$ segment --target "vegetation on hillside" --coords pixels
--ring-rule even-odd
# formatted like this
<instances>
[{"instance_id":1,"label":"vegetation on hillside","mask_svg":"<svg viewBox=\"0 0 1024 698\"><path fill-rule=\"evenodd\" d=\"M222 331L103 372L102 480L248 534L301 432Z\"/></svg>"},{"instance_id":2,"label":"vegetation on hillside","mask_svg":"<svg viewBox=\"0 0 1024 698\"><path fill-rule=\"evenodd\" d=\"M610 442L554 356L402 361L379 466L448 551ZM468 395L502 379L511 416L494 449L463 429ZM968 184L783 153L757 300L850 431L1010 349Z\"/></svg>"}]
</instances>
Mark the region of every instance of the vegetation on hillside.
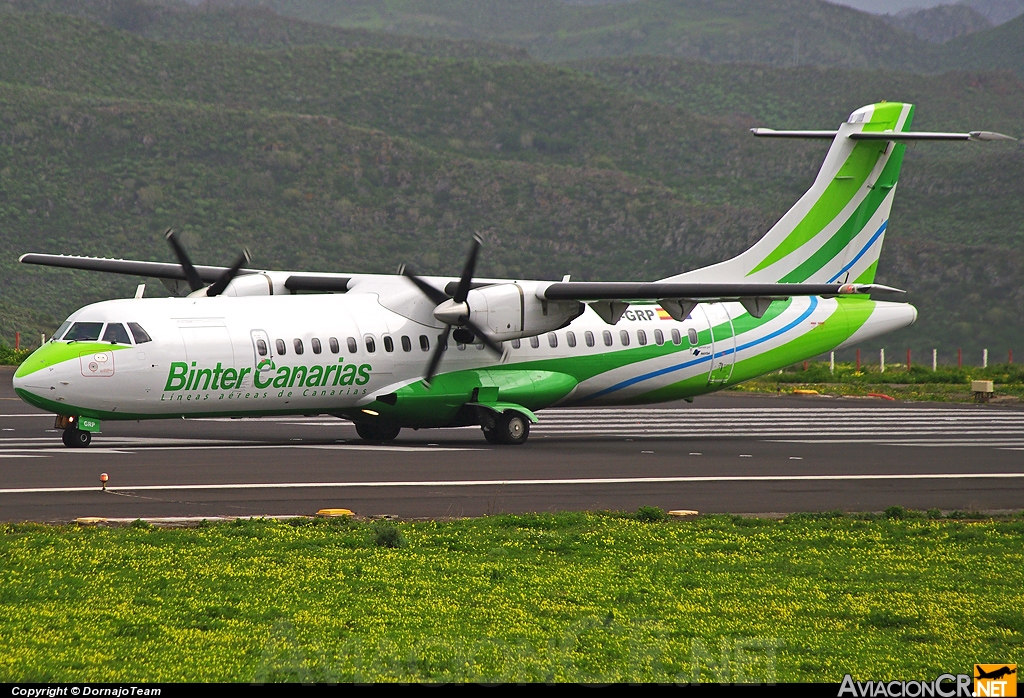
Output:
<instances>
[{"instance_id":1,"label":"vegetation on hillside","mask_svg":"<svg viewBox=\"0 0 1024 698\"><path fill-rule=\"evenodd\" d=\"M78 16L144 37L168 41L218 43L273 48L316 45L338 48L373 48L439 57L475 58L481 60L530 60L525 50L491 42L438 39L399 35L388 32L326 26L280 15L266 8L228 7L205 3L199 7L176 0L0 0L0 11L61 13Z\"/></svg>"},{"instance_id":2,"label":"vegetation on hillside","mask_svg":"<svg viewBox=\"0 0 1024 698\"><path fill-rule=\"evenodd\" d=\"M916 101L920 128L1017 130L1024 90L1012 76L986 73L929 78L886 72L727 66L654 58L609 59L562 66L430 57L403 52L306 46L274 51L234 45L153 41L76 17L0 12L0 96L0 212L12 253L0 263L2 297L7 300L0 328L10 343L13 327L33 336L51 331L62 316L89 300L132 293L136 280L25 267L15 263L16 255L29 250L167 259L159 233L165 226L183 229L203 262L224 262L242 245L251 245L262 267L391 272L402 261L436 273L449 273L472 231L486 232L488 273L554 278L653 279L726 258L759 237L811 182L826 147L820 143L760 142L745 132L750 126L815 127L834 125L857 106L883 98ZM937 346L1012 348L1024 334L1021 237L1024 199L1017 194L1024 163L1012 145L919 145L908 154L878 280L909 289L922 314L918 326L885 340L921 351ZM387 142L397 157L366 155Z\"/></svg>"},{"instance_id":3,"label":"vegetation on hillside","mask_svg":"<svg viewBox=\"0 0 1024 698\"><path fill-rule=\"evenodd\" d=\"M714 62L753 62L781 66L804 64L930 70L939 53L936 47L869 14L819 0L638 0L634 2L581 4L544 0L393 0L387 3L322 0L231 0L231 4L266 7L285 15L337 26L380 29L400 34L495 41L525 47L533 57L545 60L564 60L627 55L662 55Z\"/></svg>"}]
</instances>

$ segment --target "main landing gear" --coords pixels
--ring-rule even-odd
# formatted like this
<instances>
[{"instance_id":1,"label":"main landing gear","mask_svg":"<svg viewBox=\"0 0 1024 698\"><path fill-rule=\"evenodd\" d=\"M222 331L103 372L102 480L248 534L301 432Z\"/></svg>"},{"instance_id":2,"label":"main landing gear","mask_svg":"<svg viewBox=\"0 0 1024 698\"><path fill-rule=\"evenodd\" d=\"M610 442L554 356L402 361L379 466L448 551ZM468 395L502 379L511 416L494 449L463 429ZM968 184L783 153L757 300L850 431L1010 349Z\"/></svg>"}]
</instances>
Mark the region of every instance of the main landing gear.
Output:
<instances>
[{"instance_id":1,"label":"main landing gear","mask_svg":"<svg viewBox=\"0 0 1024 698\"><path fill-rule=\"evenodd\" d=\"M512 410L508 410L502 413L493 415L493 424L486 424L482 426L483 433L488 443L507 445L520 445L526 442L529 435L530 423L529 419L521 413Z\"/></svg>"},{"instance_id":2,"label":"main landing gear","mask_svg":"<svg viewBox=\"0 0 1024 698\"><path fill-rule=\"evenodd\" d=\"M64 428L62 435L62 440L65 446L72 448L84 448L89 446L91 442L91 432L81 430L72 427Z\"/></svg>"},{"instance_id":3,"label":"main landing gear","mask_svg":"<svg viewBox=\"0 0 1024 698\"><path fill-rule=\"evenodd\" d=\"M355 426L358 436L364 440L374 442L385 442L394 440L400 433L401 427L380 423L356 422Z\"/></svg>"}]
</instances>

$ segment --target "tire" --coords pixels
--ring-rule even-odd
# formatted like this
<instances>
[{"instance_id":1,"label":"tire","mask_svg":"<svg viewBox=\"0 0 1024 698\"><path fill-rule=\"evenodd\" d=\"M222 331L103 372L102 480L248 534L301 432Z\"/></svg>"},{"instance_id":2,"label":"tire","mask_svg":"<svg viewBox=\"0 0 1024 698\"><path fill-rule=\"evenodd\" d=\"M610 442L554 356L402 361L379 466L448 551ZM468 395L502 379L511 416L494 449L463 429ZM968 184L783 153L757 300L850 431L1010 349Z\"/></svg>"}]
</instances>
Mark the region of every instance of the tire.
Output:
<instances>
[{"instance_id":1,"label":"tire","mask_svg":"<svg viewBox=\"0 0 1024 698\"><path fill-rule=\"evenodd\" d=\"M486 440L492 444L502 444L503 442L501 439L500 435L496 428L483 428L482 431Z\"/></svg>"},{"instance_id":2,"label":"tire","mask_svg":"<svg viewBox=\"0 0 1024 698\"><path fill-rule=\"evenodd\" d=\"M495 431L500 443L507 445L520 445L526 442L529 435L530 421L526 416L519 412L508 410L497 417Z\"/></svg>"},{"instance_id":3,"label":"tire","mask_svg":"<svg viewBox=\"0 0 1024 698\"><path fill-rule=\"evenodd\" d=\"M62 437L63 444L70 448L84 448L89 446L91 442L91 434L90 432L69 428L64 430Z\"/></svg>"},{"instance_id":4,"label":"tire","mask_svg":"<svg viewBox=\"0 0 1024 698\"><path fill-rule=\"evenodd\" d=\"M400 433L402 427L386 424L357 422L355 426L358 436L364 440L372 442L385 442L394 440Z\"/></svg>"}]
</instances>

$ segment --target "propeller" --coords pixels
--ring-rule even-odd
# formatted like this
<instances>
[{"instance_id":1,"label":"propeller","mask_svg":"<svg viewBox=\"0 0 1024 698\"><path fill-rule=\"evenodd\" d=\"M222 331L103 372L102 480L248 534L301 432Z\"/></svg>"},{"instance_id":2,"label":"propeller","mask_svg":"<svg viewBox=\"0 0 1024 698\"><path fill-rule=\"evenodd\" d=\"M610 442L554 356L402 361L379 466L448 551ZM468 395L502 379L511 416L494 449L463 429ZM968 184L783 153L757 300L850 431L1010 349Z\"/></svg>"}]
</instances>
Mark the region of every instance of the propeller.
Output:
<instances>
[{"instance_id":1,"label":"propeller","mask_svg":"<svg viewBox=\"0 0 1024 698\"><path fill-rule=\"evenodd\" d=\"M248 249L243 249L242 253L230 267L224 271L218 279L211 286L206 286L174 231L169 228L165 233L165 238L171 247L181 266L193 295L204 295L211 297L221 295L230 283L238 274L242 267L252 259ZM205 290L205 294L197 293Z\"/></svg>"},{"instance_id":2,"label":"propeller","mask_svg":"<svg viewBox=\"0 0 1024 698\"><path fill-rule=\"evenodd\" d=\"M480 237L475 235L454 296L450 296L430 284L403 265L398 272L413 282L424 295L438 306L434 312L435 317L446 325L444 333L440 336L431 357L422 383L429 388L448 343L448 338L453 326L467 329L490 350L500 356L503 352L502 345L489 338L481 328L470 320L470 310L467 302L468 294L472 287L472 282L479 250L482 244Z\"/></svg>"}]
</instances>

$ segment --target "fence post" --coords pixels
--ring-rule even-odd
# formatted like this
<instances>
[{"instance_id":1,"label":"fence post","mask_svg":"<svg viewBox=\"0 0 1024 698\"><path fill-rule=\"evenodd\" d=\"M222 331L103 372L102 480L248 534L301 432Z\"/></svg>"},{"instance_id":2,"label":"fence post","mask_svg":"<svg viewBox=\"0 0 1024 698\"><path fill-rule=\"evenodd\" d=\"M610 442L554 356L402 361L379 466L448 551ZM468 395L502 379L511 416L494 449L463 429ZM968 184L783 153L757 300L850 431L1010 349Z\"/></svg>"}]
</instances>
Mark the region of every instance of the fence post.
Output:
<instances>
[{"instance_id":1,"label":"fence post","mask_svg":"<svg viewBox=\"0 0 1024 698\"><path fill-rule=\"evenodd\" d=\"M1008 364L1011 365L1013 364L1013 352L1011 347L1008 352Z\"/></svg>"},{"instance_id":2,"label":"fence post","mask_svg":"<svg viewBox=\"0 0 1024 698\"><path fill-rule=\"evenodd\" d=\"M859 348L856 351L856 372L860 373L861 369L861 352Z\"/></svg>"},{"instance_id":3,"label":"fence post","mask_svg":"<svg viewBox=\"0 0 1024 698\"><path fill-rule=\"evenodd\" d=\"M958 369L962 369L962 349L958 347L957 356L957 367Z\"/></svg>"},{"instance_id":4,"label":"fence post","mask_svg":"<svg viewBox=\"0 0 1024 698\"><path fill-rule=\"evenodd\" d=\"M880 372L883 373L885 372L885 352L884 348L880 348Z\"/></svg>"},{"instance_id":5,"label":"fence post","mask_svg":"<svg viewBox=\"0 0 1024 698\"><path fill-rule=\"evenodd\" d=\"M20 348L20 332L16 332L15 335L15 351L18 351Z\"/></svg>"},{"instance_id":6,"label":"fence post","mask_svg":"<svg viewBox=\"0 0 1024 698\"><path fill-rule=\"evenodd\" d=\"M835 356L834 351L830 351L830 374L834 374L835 370Z\"/></svg>"},{"instance_id":7,"label":"fence post","mask_svg":"<svg viewBox=\"0 0 1024 698\"><path fill-rule=\"evenodd\" d=\"M932 368L933 372L937 372L937 349L933 347L932 356Z\"/></svg>"},{"instance_id":8,"label":"fence post","mask_svg":"<svg viewBox=\"0 0 1024 698\"><path fill-rule=\"evenodd\" d=\"M987 369L988 365L988 349L986 348L984 349L983 350L983 368Z\"/></svg>"}]
</instances>

